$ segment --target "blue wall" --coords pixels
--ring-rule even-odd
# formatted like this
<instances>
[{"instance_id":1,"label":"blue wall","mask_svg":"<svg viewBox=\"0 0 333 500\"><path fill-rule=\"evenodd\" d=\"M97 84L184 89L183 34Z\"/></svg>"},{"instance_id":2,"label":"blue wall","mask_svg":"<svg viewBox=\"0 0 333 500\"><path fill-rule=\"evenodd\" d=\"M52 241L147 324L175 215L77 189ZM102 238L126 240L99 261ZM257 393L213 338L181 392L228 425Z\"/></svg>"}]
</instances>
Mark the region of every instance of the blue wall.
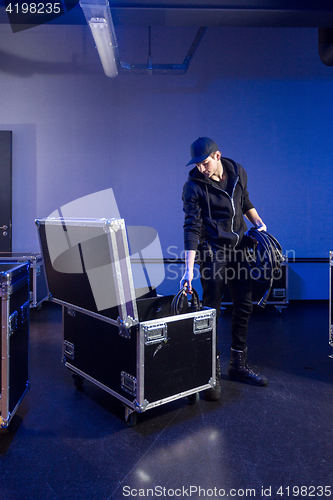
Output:
<instances>
[{"instance_id":1,"label":"blue wall","mask_svg":"<svg viewBox=\"0 0 333 500\"><path fill-rule=\"evenodd\" d=\"M208 28L186 76L157 76L121 74L115 79L105 78L87 26L42 26L13 34L8 25L0 25L0 129L14 131L13 162L13 251L37 251L38 247L34 218L47 216L57 208L78 198L109 187L113 188L120 213L129 225L148 225L158 231L165 259L170 257L170 248L181 257L183 220L181 194L188 170L185 165L189 159L189 145L200 135L212 136L219 145L223 155L242 163L248 172L250 196L271 233L277 237L290 257L326 257L333 246L331 215L333 211L332 190L333 69L322 65L317 52L317 30L301 28ZM196 33L196 28L152 27L152 54L154 63L181 63ZM310 271L293 264L295 274L290 298L328 298L328 280L323 279L322 264L310 266ZM121 60L134 63L146 63L148 34L145 28L120 26L116 28ZM300 280L305 280L307 286L299 287Z\"/></svg>"}]
</instances>

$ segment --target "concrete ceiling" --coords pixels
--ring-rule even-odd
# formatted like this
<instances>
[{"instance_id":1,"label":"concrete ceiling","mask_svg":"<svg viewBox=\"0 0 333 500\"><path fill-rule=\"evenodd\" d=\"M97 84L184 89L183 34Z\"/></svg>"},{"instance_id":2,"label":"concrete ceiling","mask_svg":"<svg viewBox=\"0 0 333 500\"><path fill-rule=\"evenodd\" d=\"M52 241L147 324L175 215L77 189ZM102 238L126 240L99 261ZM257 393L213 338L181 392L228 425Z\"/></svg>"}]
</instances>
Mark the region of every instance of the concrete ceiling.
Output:
<instances>
[{"instance_id":1,"label":"concrete ceiling","mask_svg":"<svg viewBox=\"0 0 333 500\"><path fill-rule=\"evenodd\" d=\"M119 25L144 26L183 26L260 27L333 27L333 0L198 0L125 0L119 1L109 0L114 24ZM86 24L80 5L76 6L64 15L50 22L57 24ZM6 13L2 12L0 22L6 22ZM67 6L77 0L62 0Z\"/></svg>"},{"instance_id":2,"label":"concrete ceiling","mask_svg":"<svg viewBox=\"0 0 333 500\"><path fill-rule=\"evenodd\" d=\"M333 27L333 0L197 0L142 0L138 2L127 0L118 2L110 0L113 19L115 24L124 25L138 25L187 26L224 26L243 27L247 26L260 27Z\"/></svg>"},{"instance_id":3,"label":"concrete ceiling","mask_svg":"<svg viewBox=\"0 0 333 500\"><path fill-rule=\"evenodd\" d=\"M203 29L209 27L296 27L319 28L319 54L323 63L329 66L333 66L333 0L136 0L109 0L113 23L120 26L174 26L183 27L194 26ZM81 8L77 0L59 0L67 9L67 13L51 20L49 24L76 25L85 25L86 21ZM8 23L8 17L5 11L4 0L0 0L0 23ZM192 56L200 40L196 40L188 53ZM24 24L14 30L27 29L28 23ZM97 0L92 0L93 4Z\"/></svg>"}]
</instances>

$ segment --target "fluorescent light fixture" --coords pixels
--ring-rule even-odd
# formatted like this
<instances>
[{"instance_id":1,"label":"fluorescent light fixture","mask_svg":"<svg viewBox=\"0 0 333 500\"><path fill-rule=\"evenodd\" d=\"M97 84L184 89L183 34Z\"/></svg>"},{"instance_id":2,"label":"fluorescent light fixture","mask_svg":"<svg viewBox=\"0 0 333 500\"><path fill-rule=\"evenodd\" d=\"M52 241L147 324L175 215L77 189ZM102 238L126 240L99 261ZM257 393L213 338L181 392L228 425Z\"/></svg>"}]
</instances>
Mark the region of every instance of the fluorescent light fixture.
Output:
<instances>
[{"instance_id":1,"label":"fluorescent light fixture","mask_svg":"<svg viewBox=\"0 0 333 500\"><path fill-rule=\"evenodd\" d=\"M116 62L115 52L113 49L109 28L107 21L103 18L92 18L89 22L89 24L96 46L105 74L109 77L114 77L118 75L117 63Z\"/></svg>"},{"instance_id":2,"label":"fluorescent light fixture","mask_svg":"<svg viewBox=\"0 0 333 500\"><path fill-rule=\"evenodd\" d=\"M119 60L116 37L113 24L109 5L107 0L89 0L89 3L81 0L80 5L83 11L88 24L90 27L95 43L104 71L107 76L112 78L118 75Z\"/></svg>"}]
</instances>

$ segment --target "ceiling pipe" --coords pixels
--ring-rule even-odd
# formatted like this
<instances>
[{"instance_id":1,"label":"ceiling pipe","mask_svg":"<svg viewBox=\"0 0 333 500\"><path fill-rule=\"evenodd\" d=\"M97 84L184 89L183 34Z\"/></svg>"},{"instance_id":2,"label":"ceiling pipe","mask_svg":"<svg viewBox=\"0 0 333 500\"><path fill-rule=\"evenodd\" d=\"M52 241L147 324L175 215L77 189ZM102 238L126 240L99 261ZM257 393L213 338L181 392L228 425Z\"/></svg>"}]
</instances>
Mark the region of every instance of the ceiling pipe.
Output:
<instances>
[{"instance_id":1,"label":"ceiling pipe","mask_svg":"<svg viewBox=\"0 0 333 500\"><path fill-rule=\"evenodd\" d=\"M327 66L333 66L333 28L318 28L318 43L319 55L322 62Z\"/></svg>"}]
</instances>

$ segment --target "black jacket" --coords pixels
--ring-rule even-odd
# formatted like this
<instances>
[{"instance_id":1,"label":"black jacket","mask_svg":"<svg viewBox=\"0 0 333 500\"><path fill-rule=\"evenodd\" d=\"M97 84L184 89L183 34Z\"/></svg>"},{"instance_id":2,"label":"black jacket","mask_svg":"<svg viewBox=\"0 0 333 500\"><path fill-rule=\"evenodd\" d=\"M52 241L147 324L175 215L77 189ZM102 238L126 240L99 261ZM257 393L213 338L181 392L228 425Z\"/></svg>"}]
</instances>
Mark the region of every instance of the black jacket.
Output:
<instances>
[{"instance_id":1,"label":"black jacket","mask_svg":"<svg viewBox=\"0 0 333 500\"><path fill-rule=\"evenodd\" d=\"M216 248L236 248L240 243L247 228L243 214L253 207L247 189L247 175L245 169L239 164L230 159L221 158L222 164L227 173L227 186L225 192L220 188L217 182L205 177L196 167L190 171L188 179L183 188L183 209L185 213L184 230L184 242L185 250L196 250L199 242L207 240Z\"/></svg>"}]
</instances>

